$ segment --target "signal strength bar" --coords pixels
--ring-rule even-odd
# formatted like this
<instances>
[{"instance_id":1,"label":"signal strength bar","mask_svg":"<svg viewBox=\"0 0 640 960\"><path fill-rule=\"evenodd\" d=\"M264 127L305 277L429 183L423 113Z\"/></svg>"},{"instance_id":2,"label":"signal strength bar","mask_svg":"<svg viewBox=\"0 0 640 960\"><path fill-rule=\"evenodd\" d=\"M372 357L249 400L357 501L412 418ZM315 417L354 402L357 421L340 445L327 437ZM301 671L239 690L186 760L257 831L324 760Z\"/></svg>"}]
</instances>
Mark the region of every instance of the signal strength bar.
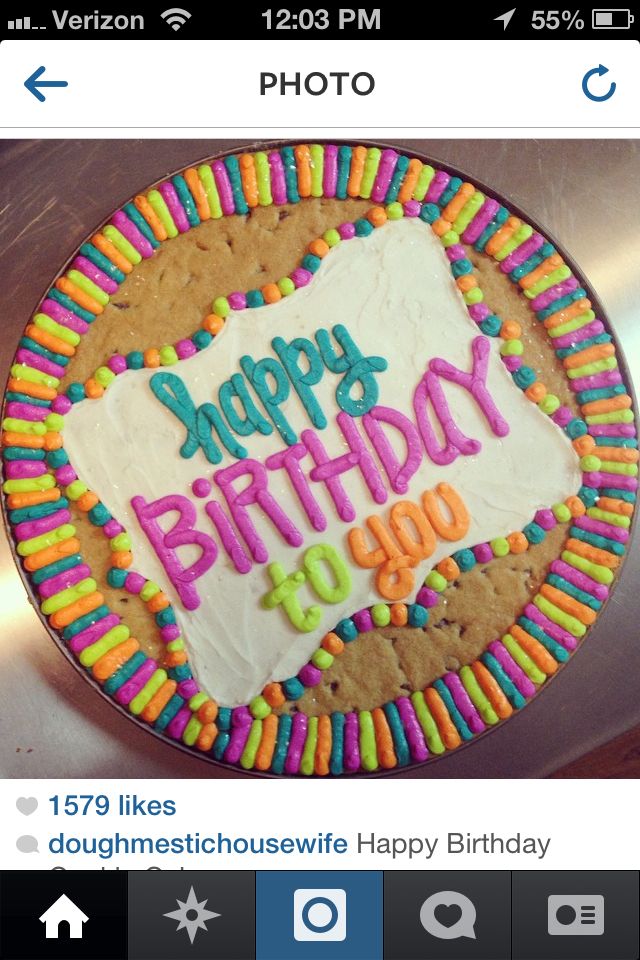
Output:
<instances>
[{"instance_id":1,"label":"signal strength bar","mask_svg":"<svg viewBox=\"0 0 640 960\"><path fill-rule=\"evenodd\" d=\"M7 21L7 26L8 30L27 30L31 29L38 30L45 30L46 26L32 26L30 17L26 17L13 20Z\"/></svg>"}]
</instances>

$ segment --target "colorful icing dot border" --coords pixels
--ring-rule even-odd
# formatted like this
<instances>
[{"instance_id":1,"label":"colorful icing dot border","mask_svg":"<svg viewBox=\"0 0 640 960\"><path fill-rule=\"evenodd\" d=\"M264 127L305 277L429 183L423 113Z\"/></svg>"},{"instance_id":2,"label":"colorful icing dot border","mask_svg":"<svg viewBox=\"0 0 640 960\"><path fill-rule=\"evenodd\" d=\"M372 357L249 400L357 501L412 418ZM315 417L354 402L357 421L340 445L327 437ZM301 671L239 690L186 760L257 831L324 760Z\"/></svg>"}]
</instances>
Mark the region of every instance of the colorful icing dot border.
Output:
<instances>
[{"instance_id":1,"label":"colorful icing dot border","mask_svg":"<svg viewBox=\"0 0 640 960\"><path fill-rule=\"evenodd\" d=\"M224 763L271 774L319 775L390 770L425 761L474 738L521 708L576 647L605 601L628 540L637 487L637 444L631 400L618 367L613 339L592 309L585 289L553 245L533 227L463 178L387 148L328 144L298 145L219 158L181 172L125 205L85 244L47 295L21 338L5 397L3 455L8 517L21 559L48 623L107 695L163 735ZM307 284L334 242L365 234L399 216L420 216L441 239L469 313L484 334L502 338L501 355L516 385L572 439L584 473L578 496L537 514L524 530L452 555L431 571L413 604L377 604L336 625L297 677L270 685L246 707L219 709L193 678L171 605L158 585L129 570L132 561L128 534L75 474L62 444L63 417L74 401L100 395L124 369L170 365L208 346L231 309L262 306ZM212 312L191 338L140 353L111 357L85 385L73 384L64 395L56 389L83 336L127 275L163 242L209 219L320 196L370 198L375 205L366 217L315 240L292 275L257 291L215 298ZM442 589L472 566L540 541L556 522L573 521L561 556L551 563L544 584L504 637L492 641L477 661L445 675L428 687L369 711L314 717L273 713L273 709L300 696L360 632L390 623L423 626ZM518 325L490 314L462 243L492 257L529 300L563 364L583 416L577 417L544 387L524 363ZM161 665L144 654L119 616L111 612L81 556L69 510L70 499L109 537L113 560L108 582L139 595L154 614L167 652Z\"/></svg>"}]
</instances>

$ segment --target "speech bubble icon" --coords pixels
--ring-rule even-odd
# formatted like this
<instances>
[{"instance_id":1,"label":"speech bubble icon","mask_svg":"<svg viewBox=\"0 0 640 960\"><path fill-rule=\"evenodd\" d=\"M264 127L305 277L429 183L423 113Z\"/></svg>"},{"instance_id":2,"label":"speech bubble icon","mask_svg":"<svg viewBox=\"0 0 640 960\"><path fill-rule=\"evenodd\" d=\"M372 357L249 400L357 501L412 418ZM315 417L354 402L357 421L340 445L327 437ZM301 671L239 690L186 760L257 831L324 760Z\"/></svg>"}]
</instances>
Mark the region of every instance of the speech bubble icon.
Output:
<instances>
[{"instance_id":1,"label":"speech bubble icon","mask_svg":"<svg viewBox=\"0 0 640 960\"><path fill-rule=\"evenodd\" d=\"M453 891L439 891L424 901L420 910L420 920L423 927L430 935L442 940L450 940L462 938L476 939L475 929L476 909L472 901L463 894ZM436 910L440 912L441 920L436 915ZM453 922L447 922L453 913Z\"/></svg>"},{"instance_id":2,"label":"speech bubble icon","mask_svg":"<svg viewBox=\"0 0 640 960\"><path fill-rule=\"evenodd\" d=\"M16 846L19 851L23 853L32 853L34 852L39 853L38 842L34 836L30 835L23 835L16 840Z\"/></svg>"}]
</instances>

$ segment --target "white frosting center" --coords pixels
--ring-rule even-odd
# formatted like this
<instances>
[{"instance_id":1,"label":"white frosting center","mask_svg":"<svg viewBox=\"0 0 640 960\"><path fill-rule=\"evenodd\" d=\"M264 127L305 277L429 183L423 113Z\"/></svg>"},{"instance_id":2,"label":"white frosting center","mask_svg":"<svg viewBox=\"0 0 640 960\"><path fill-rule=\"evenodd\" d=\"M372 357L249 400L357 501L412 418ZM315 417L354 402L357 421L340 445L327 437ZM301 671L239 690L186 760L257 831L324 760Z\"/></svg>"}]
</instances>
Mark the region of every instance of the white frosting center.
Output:
<instances>
[{"instance_id":1,"label":"white frosting center","mask_svg":"<svg viewBox=\"0 0 640 960\"><path fill-rule=\"evenodd\" d=\"M384 599L375 588L375 571L355 565L347 541L348 531L375 513L387 524L391 506L404 498L420 503L421 494L444 481L458 490L472 518L465 539L454 543L438 540L436 552L415 569L416 588L405 602L410 603L429 569L453 551L522 529L538 509L564 499L580 486L577 458L564 434L521 394L498 356L499 341L492 341L487 380L488 391L511 430L505 438L495 437L478 405L464 388L441 380L454 420L467 436L481 441L482 448L476 456L460 456L446 467L435 464L425 455L404 496L392 492L383 468L379 468L389 495L386 504L375 504L357 467L339 477L357 512L353 525L340 520L324 483L308 481L328 523L325 532L314 532L284 470L269 472L269 489L305 538L302 548L290 547L256 504L247 508L272 560L281 562L288 574L301 569L304 552L313 544L330 543L345 557L353 582L348 599L335 605L322 603L305 582L297 594L304 609L319 602L324 613L318 629L308 634L296 631L281 607L266 611L259 600L273 586L264 564L255 563L245 576L238 573L226 554L201 501L190 493L193 482L237 461L225 452L223 463L213 466L199 449L191 459L183 459L178 452L187 435L184 426L150 391L151 370L129 371L116 378L102 398L76 404L65 419L65 445L76 471L131 534L135 570L158 582L171 598L198 682L222 705L246 704L269 681L293 677L339 620ZM471 342L480 333L466 309L438 240L421 221L405 219L378 228L369 238L345 241L327 255L311 283L277 304L231 313L212 346L170 368L182 379L196 405L218 401L218 388L240 368L239 358L247 353L255 360L273 356L272 337L314 339L315 331L343 324L364 356L379 355L388 360L388 370L375 374L380 391L378 404L397 409L415 423L412 398L430 359L439 356L465 372L471 369ZM132 510L131 498L141 494L148 502L173 493L190 496L198 511L197 528L215 538L220 550L215 564L195 584L202 602L194 611L186 611ZM342 377L325 369L322 380L312 389L329 423L319 435L332 458L348 450L334 417L339 411L334 392ZM272 434L239 438L251 457L261 462L286 446L275 428ZM294 389L280 408L297 434L312 426ZM178 549L186 567L199 555L191 546ZM309 455L300 463L307 477L313 465ZM214 484L211 495L227 509L221 492ZM399 437L390 427L385 431L395 447ZM404 443L397 444L398 457L404 456Z\"/></svg>"}]
</instances>

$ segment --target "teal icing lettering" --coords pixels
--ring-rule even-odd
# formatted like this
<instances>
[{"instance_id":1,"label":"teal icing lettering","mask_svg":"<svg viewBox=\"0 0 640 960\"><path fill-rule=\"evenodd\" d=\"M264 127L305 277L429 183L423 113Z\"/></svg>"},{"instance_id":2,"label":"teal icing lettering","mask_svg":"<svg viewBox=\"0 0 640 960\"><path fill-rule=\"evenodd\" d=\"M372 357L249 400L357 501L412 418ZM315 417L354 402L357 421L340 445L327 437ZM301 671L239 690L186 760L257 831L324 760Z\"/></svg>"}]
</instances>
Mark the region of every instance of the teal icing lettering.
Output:
<instances>
[{"instance_id":1,"label":"teal icing lettering","mask_svg":"<svg viewBox=\"0 0 640 960\"><path fill-rule=\"evenodd\" d=\"M219 390L219 400L221 408L232 430L241 436L249 436L257 431L263 435L269 435L273 432L273 428L257 409L248 391L243 377L239 374L233 374L229 380L222 384ZM238 399L246 415L243 420L233 403L234 398Z\"/></svg>"},{"instance_id":2,"label":"teal icing lettering","mask_svg":"<svg viewBox=\"0 0 640 960\"><path fill-rule=\"evenodd\" d=\"M240 365L246 377L254 388L266 410L284 441L290 446L297 442L297 435L280 409L280 405L288 399L290 391L289 381L286 373L278 361L272 358L264 358L256 363L250 356L246 355L240 358ZM268 378L269 374L273 381L273 386L269 385Z\"/></svg>"},{"instance_id":3,"label":"teal icing lettering","mask_svg":"<svg viewBox=\"0 0 640 960\"><path fill-rule=\"evenodd\" d=\"M180 377L170 373L156 373L150 378L149 385L156 398L180 420L186 428L187 436L180 450L180 455L185 459L191 458L200 446L200 441L198 437L196 410L195 406L186 387ZM216 463L221 459L220 451L217 449L218 459L210 461Z\"/></svg>"},{"instance_id":4,"label":"teal icing lettering","mask_svg":"<svg viewBox=\"0 0 640 960\"><path fill-rule=\"evenodd\" d=\"M386 371L388 364L384 358L377 356L364 357L344 325L338 324L332 328L332 332L343 353L338 357L331 343L329 333L322 329L316 332L315 337L325 365L334 374L345 374L336 389L336 399L342 411L354 417L363 416L378 402L379 388L374 373ZM353 387L359 382L361 396L353 398L351 394Z\"/></svg>"},{"instance_id":5,"label":"teal icing lettering","mask_svg":"<svg viewBox=\"0 0 640 960\"><path fill-rule=\"evenodd\" d=\"M190 459L200 447L210 463L217 464L222 461L222 453L217 443L213 440L212 429L216 431L220 440L229 453L238 459L247 458L247 451L235 439L229 430L216 407L210 403L203 404L196 409L188 390L179 376L171 373L163 372L154 374L149 381L151 389L157 399L179 419L187 429L187 437L180 449L180 455L185 459Z\"/></svg>"},{"instance_id":6,"label":"teal icing lettering","mask_svg":"<svg viewBox=\"0 0 640 960\"><path fill-rule=\"evenodd\" d=\"M327 420L313 392L310 388L320 382L324 373L324 368L321 356L313 343L308 339L301 337L296 338L287 344L282 337L275 337L271 343L272 347L277 354L287 373L313 425L318 429L324 429L327 425ZM308 369L304 372L299 365L299 360L303 353L308 363Z\"/></svg>"}]
</instances>

